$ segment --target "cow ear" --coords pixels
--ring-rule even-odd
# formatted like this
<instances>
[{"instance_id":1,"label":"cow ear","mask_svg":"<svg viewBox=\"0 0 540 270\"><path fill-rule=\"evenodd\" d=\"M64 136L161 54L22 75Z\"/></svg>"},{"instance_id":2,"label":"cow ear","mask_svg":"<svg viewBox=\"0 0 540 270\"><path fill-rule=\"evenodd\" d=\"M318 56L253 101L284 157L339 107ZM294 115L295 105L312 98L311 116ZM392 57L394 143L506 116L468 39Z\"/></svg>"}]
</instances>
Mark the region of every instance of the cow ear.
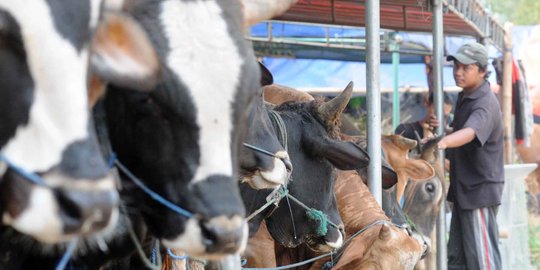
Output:
<instances>
[{"instance_id":1,"label":"cow ear","mask_svg":"<svg viewBox=\"0 0 540 270\"><path fill-rule=\"evenodd\" d=\"M426 180L431 178L435 176L435 172L434 168L430 165L430 163L424 160L412 159L411 159L407 162L407 166L403 169L405 169L405 172L411 180L420 181Z\"/></svg>"},{"instance_id":2,"label":"cow ear","mask_svg":"<svg viewBox=\"0 0 540 270\"><path fill-rule=\"evenodd\" d=\"M267 20L280 15L289 9L293 5L299 0L274 0L270 1L266 0L243 0L241 1L243 8L244 22L244 26L248 27L264 20Z\"/></svg>"},{"instance_id":3,"label":"cow ear","mask_svg":"<svg viewBox=\"0 0 540 270\"><path fill-rule=\"evenodd\" d=\"M118 12L106 11L97 28L91 48L91 72L103 80L122 87L139 90L151 90L158 81L160 73L160 64L156 53L143 29L131 18Z\"/></svg>"},{"instance_id":4,"label":"cow ear","mask_svg":"<svg viewBox=\"0 0 540 270\"><path fill-rule=\"evenodd\" d=\"M106 83L101 79L99 77L92 73L90 76L88 86L88 95L89 107L93 107L99 99L101 97L104 95L106 88Z\"/></svg>"},{"instance_id":5,"label":"cow ear","mask_svg":"<svg viewBox=\"0 0 540 270\"><path fill-rule=\"evenodd\" d=\"M366 151L358 146L351 142L345 142L331 139L327 139L322 142L313 144L313 149L316 155L326 158L330 162L336 167L341 170L350 170L359 169L368 166L369 162L369 156Z\"/></svg>"},{"instance_id":6,"label":"cow ear","mask_svg":"<svg viewBox=\"0 0 540 270\"><path fill-rule=\"evenodd\" d=\"M382 167L382 188L384 189L388 189L392 187L397 183L398 179L397 173L390 167L383 164Z\"/></svg>"},{"instance_id":7,"label":"cow ear","mask_svg":"<svg viewBox=\"0 0 540 270\"><path fill-rule=\"evenodd\" d=\"M273 76L269 70L260 62L258 62L259 64L261 75L261 80L260 78L261 86L263 86L269 85L273 84Z\"/></svg>"},{"instance_id":8,"label":"cow ear","mask_svg":"<svg viewBox=\"0 0 540 270\"><path fill-rule=\"evenodd\" d=\"M401 201L401 198L403 194L408 181L410 179L414 181L421 181L429 179L435 176L435 170L427 161L414 159L409 159L407 164L399 174L398 177L398 181L396 197L397 201Z\"/></svg>"}]
</instances>

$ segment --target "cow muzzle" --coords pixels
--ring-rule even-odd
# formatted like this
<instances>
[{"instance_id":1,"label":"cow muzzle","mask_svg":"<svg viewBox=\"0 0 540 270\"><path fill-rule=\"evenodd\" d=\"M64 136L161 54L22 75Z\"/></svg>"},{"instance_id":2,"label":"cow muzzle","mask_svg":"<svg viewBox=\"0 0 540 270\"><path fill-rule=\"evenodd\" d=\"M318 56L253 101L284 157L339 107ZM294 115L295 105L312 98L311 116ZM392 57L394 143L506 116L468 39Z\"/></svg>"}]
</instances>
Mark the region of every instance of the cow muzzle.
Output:
<instances>
[{"instance_id":1,"label":"cow muzzle","mask_svg":"<svg viewBox=\"0 0 540 270\"><path fill-rule=\"evenodd\" d=\"M11 226L20 232L28 235L41 242L54 244L71 240L76 237L87 236L102 232L115 226L119 213L118 209L119 197L115 187L113 178L109 176L96 180L68 179L64 176L56 173L42 175L46 183L51 185L45 187L32 184L21 178L12 179L17 185L10 186L15 194L22 192L27 195L25 198L15 195L7 199L9 204L23 206L19 210L12 208L3 213L2 221L6 224Z\"/></svg>"},{"instance_id":2,"label":"cow muzzle","mask_svg":"<svg viewBox=\"0 0 540 270\"><path fill-rule=\"evenodd\" d=\"M313 238L309 238L306 243L307 243L308 247L314 251L319 252L330 252L341 247L344 241L344 235L343 226L337 229L331 226L328 226L328 230L326 235L321 237Z\"/></svg>"},{"instance_id":3,"label":"cow muzzle","mask_svg":"<svg viewBox=\"0 0 540 270\"><path fill-rule=\"evenodd\" d=\"M248 227L242 216L220 216L207 220L202 220L195 218L188 219L184 233L172 240L163 239L164 246L184 251L192 256L203 259L215 260L219 260L229 255L238 254L244 251L246 247L248 238Z\"/></svg>"}]
</instances>

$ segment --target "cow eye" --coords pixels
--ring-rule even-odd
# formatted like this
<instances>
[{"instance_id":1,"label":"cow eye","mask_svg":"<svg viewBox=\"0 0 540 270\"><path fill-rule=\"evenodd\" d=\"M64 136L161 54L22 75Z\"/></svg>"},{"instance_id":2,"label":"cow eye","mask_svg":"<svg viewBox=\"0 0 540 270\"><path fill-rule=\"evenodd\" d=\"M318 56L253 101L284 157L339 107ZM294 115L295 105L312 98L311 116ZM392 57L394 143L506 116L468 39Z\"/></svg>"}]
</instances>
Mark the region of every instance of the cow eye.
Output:
<instances>
[{"instance_id":1,"label":"cow eye","mask_svg":"<svg viewBox=\"0 0 540 270\"><path fill-rule=\"evenodd\" d=\"M431 183L427 183L425 186L425 190L430 193L434 192L435 190L435 186Z\"/></svg>"}]
</instances>

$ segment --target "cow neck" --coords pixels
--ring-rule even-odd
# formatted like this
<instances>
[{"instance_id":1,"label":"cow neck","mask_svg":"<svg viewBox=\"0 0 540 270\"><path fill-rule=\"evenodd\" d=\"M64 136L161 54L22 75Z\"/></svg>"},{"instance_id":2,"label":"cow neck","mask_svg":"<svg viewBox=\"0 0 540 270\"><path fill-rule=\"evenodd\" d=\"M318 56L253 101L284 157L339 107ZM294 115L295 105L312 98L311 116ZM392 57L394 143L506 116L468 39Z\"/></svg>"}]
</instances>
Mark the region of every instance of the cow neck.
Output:
<instances>
[{"instance_id":1,"label":"cow neck","mask_svg":"<svg viewBox=\"0 0 540 270\"><path fill-rule=\"evenodd\" d=\"M336 183L335 189L336 198L341 217L344 223L346 232L350 235L355 233L365 227L379 220L390 222L389 218L385 215L383 210L373 197L369 190L357 173L352 171L339 171Z\"/></svg>"}]
</instances>

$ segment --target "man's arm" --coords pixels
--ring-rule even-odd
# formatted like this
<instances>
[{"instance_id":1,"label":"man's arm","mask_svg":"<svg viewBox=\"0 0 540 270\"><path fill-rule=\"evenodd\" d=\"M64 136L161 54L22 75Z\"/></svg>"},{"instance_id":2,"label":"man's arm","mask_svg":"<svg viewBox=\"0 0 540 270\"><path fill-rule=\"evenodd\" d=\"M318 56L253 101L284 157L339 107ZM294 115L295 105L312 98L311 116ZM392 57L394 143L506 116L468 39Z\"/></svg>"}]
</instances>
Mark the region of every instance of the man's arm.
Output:
<instances>
[{"instance_id":1,"label":"man's arm","mask_svg":"<svg viewBox=\"0 0 540 270\"><path fill-rule=\"evenodd\" d=\"M466 144L470 142L474 139L476 135L474 130L471 128L464 128L444 137L439 141L438 146L439 149L454 148L459 147Z\"/></svg>"}]
</instances>

